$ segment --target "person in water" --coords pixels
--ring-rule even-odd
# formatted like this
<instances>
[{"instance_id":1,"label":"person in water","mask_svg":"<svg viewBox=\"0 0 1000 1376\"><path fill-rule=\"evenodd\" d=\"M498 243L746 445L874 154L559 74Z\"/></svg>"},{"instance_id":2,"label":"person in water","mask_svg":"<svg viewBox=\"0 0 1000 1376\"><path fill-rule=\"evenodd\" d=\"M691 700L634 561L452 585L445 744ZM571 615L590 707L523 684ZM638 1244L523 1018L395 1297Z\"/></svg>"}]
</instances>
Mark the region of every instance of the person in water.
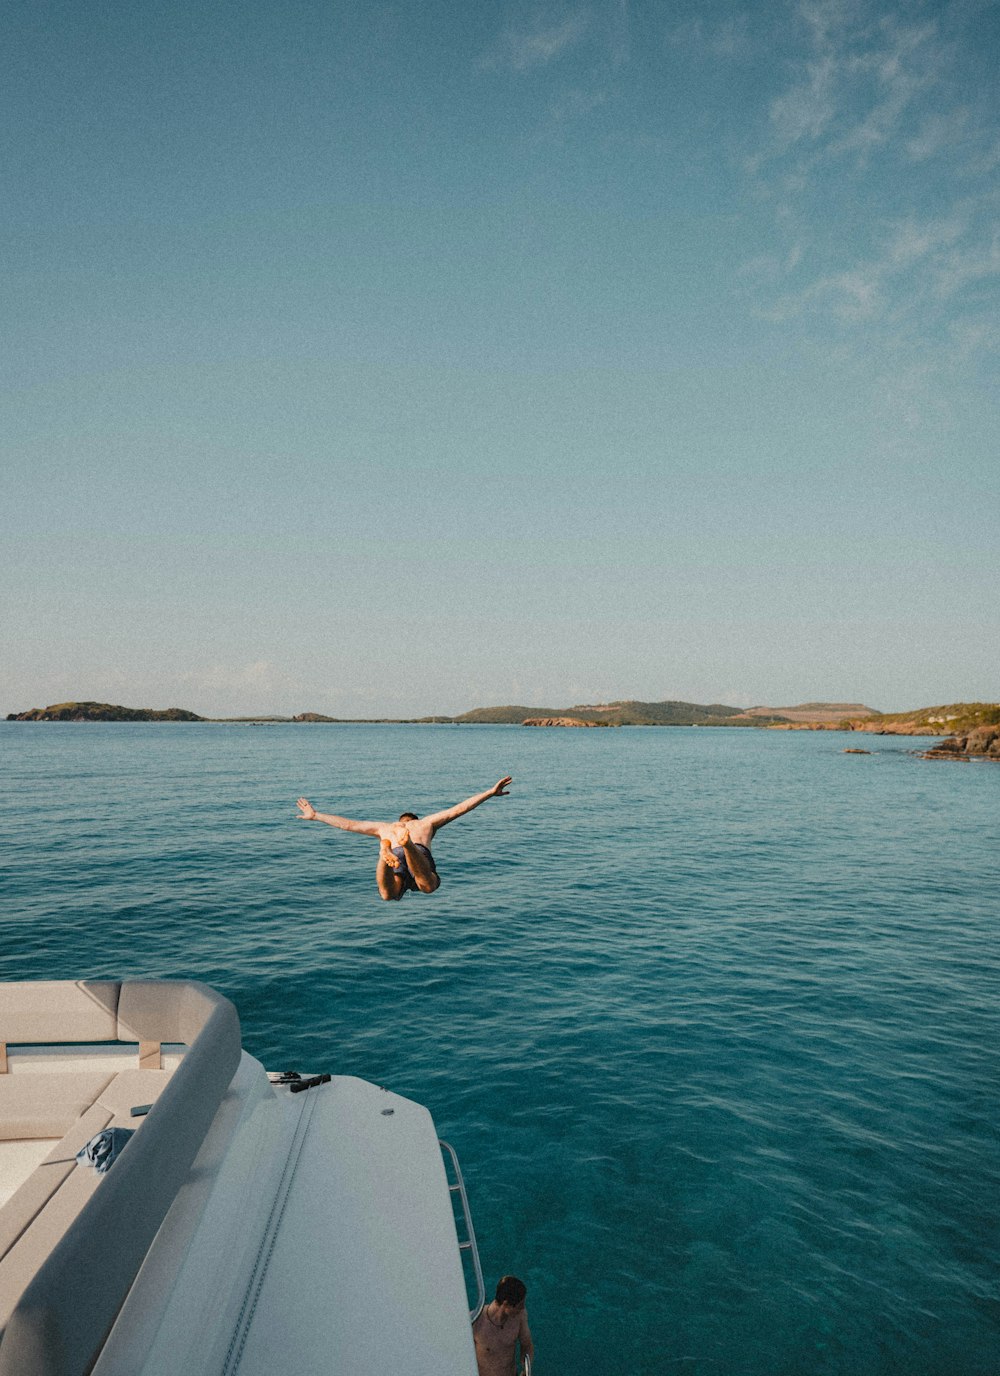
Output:
<instances>
[{"instance_id":1,"label":"person in water","mask_svg":"<svg viewBox=\"0 0 1000 1376\"><path fill-rule=\"evenodd\" d=\"M527 1371L534 1361L534 1350L525 1304L527 1291L523 1282L515 1276L508 1275L501 1278L497 1285L494 1300L482 1309L473 1324L473 1335L479 1376L514 1376L516 1368L516 1347L519 1342L523 1369Z\"/></svg>"},{"instance_id":2,"label":"person in water","mask_svg":"<svg viewBox=\"0 0 1000 1376\"><path fill-rule=\"evenodd\" d=\"M438 829L496 796L507 796L507 786L513 781L509 776L501 779L495 786L452 807L423 818L411 812L403 812L397 822L360 821L318 812L306 798L298 798L299 819L309 821L317 820L338 829L379 837L380 851L376 874L376 880L381 899L388 901L401 899L409 890L433 894L441 883L430 849L430 843Z\"/></svg>"}]
</instances>

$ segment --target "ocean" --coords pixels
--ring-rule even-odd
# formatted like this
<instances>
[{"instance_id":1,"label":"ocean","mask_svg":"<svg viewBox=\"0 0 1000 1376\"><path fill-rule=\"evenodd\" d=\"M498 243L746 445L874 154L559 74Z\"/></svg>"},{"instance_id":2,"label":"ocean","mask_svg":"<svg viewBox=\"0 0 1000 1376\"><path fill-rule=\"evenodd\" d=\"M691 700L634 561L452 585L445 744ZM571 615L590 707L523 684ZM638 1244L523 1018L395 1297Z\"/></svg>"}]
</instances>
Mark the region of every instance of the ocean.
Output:
<instances>
[{"instance_id":1,"label":"ocean","mask_svg":"<svg viewBox=\"0 0 1000 1376\"><path fill-rule=\"evenodd\" d=\"M461 1158L489 1290L504 1271L525 1279L539 1376L990 1376L1000 1371L1000 980L997 861L1000 851L1000 766L918 760L921 741L819 732L658 728L575 730L440 726L0 723L1 979L197 976L237 1003L247 1048L270 1068L356 1074L425 1103ZM322 810L367 819L437 811L510 775L512 790L441 831L434 844L442 889L383 904L374 887L377 842L295 819L300 793Z\"/></svg>"}]
</instances>

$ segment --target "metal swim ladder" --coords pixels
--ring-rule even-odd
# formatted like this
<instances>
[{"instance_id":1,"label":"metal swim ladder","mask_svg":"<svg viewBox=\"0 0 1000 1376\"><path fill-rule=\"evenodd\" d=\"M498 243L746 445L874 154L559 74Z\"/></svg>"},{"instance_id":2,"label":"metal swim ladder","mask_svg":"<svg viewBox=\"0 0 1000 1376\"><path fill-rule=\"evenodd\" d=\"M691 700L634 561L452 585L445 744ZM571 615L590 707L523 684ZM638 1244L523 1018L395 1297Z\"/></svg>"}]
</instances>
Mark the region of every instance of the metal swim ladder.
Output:
<instances>
[{"instance_id":1,"label":"metal swim ladder","mask_svg":"<svg viewBox=\"0 0 1000 1376\"><path fill-rule=\"evenodd\" d=\"M483 1308L485 1301L485 1287L469 1204L462 1174L457 1155L453 1147L443 1139L439 1139L439 1144L445 1154L446 1168L446 1178L448 1174L447 1163L449 1158L454 1176L454 1183L449 1182L449 1189L452 1195L457 1195L461 1206L461 1210L466 1236L464 1241L459 1239L458 1245L461 1253L468 1253L471 1258L476 1288L477 1300L475 1306L470 1309L470 1320L474 1322Z\"/></svg>"}]
</instances>

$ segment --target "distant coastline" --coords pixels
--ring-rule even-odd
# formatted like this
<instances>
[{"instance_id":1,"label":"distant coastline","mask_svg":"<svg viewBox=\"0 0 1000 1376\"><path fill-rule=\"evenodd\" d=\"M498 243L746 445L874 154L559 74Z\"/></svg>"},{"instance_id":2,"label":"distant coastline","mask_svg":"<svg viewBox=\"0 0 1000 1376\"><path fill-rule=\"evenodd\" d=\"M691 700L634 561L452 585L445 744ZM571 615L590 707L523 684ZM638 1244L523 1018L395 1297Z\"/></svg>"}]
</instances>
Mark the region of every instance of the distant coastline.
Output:
<instances>
[{"instance_id":1,"label":"distant coastline","mask_svg":"<svg viewBox=\"0 0 1000 1376\"><path fill-rule=\"evenodd\" d=\"M559 708L544 708L515 705L475 709L457 716L438 715L418 718L339 718L309 711L290 716L269 715L209 718L181 708L151 709L88 701L70 701L8 714L7 721L84 723L89 722L220 722L251 724L503 724L542 727L633 726L709 726L780 730L841 730L868 734L947 737L950 743L936 758L983 754L995 759L994 741L1000 734L1000 703L961 703L886 714L862 704L811 702L789 707L759 706L747 709L719 704L704 705L672 700L651 703L630 700ZM987 728L999 728L992 735Z\"/></svg>"},{"instance_id":2,"label":"distant coastline","mask_svg":"<svg viewBox=\"0 0 1000 1376\"><path fill-rule=\"evenodd\" d=\"M562 726L708 726L836 728L851 720L864 721L881 718L874 709L855 703L809 703L787 708L756 707L747 709L721 704L698 704L675 700L648 702L632 700L558 708L516 705L476 708L456 716L438 715L416 718L341 718L310 711L291 716L267 714L219 718L207 717L176 707L166 709L136 708L96 701L74 700L7 714L7 721L60 722L121 722L154 721L334 724L494 724Z\"/></svg>"}]
</instances>

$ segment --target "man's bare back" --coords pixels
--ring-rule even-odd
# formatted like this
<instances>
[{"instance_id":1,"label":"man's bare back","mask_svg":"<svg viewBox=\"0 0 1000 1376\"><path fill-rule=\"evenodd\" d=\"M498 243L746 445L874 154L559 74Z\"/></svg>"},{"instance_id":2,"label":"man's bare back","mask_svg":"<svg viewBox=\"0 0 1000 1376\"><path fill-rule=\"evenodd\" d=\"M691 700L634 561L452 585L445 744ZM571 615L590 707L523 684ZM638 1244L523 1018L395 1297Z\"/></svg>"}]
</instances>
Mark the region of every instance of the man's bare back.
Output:
<instances>
[{"instance_id":1,"label":"man's bare back","mask_svg":"<svg viewBox=\"0 0 1000 1376\"><path fill-rule=\"evenodd\" d=\"M308 821L318 820L338 829L377 837L381 843L375 879L383 900L399 900L408 890L431 894L441 885L429 844L438 829L495 796L507 796L506 787L513 781L506 775L492 788L469 798L454 806L423 818L404 812L397 822L362 821L317 812L305 797L298 799L299 819Z\"/></svg>"}]
</instances>

